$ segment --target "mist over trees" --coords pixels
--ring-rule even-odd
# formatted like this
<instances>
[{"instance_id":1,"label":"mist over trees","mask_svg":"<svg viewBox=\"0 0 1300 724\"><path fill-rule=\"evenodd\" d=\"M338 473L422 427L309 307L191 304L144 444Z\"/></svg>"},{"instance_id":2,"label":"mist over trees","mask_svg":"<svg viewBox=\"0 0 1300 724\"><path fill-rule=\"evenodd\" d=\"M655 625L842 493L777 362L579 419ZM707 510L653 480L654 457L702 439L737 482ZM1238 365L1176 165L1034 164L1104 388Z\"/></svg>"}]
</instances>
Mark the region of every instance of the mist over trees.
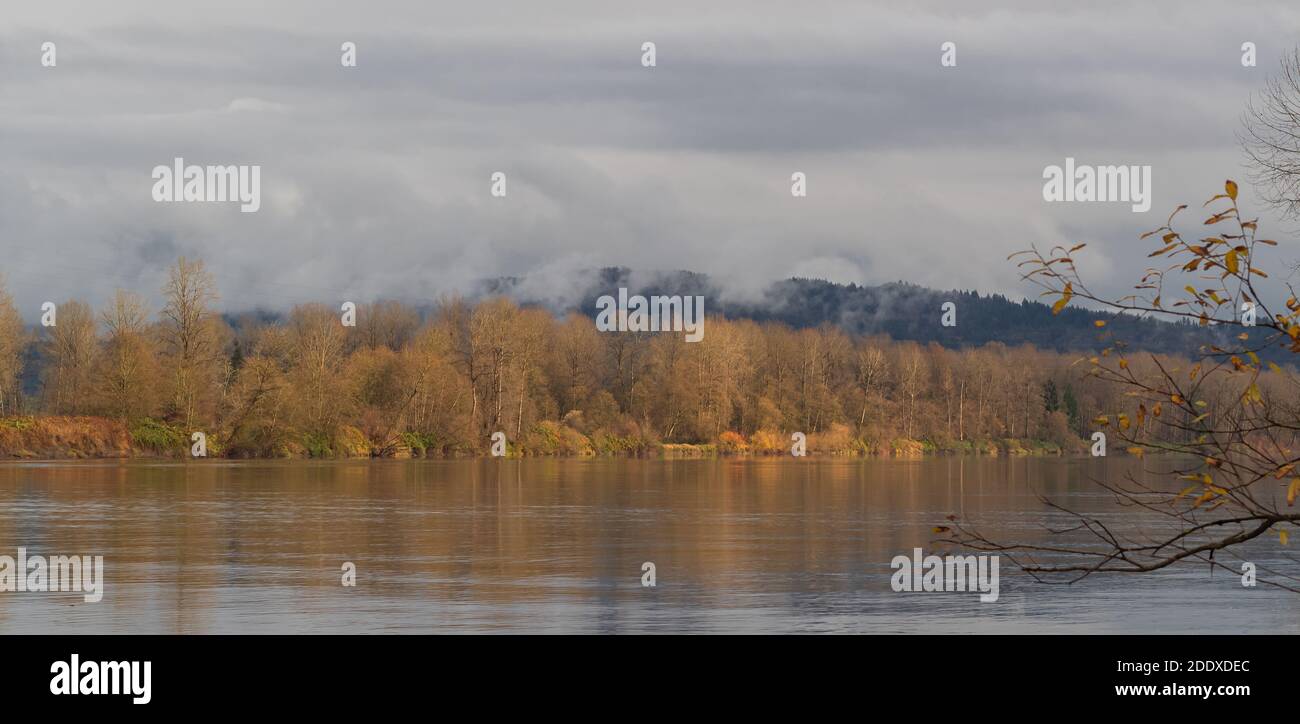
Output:
<instances>
[{"instance_id":1,"label":"mist over trees","mask_svg":"<svg viewBox=\"0 0 1300 724\"><path fill-rule=\"evenodd\" d=\"M781 280L766 286L755 300L719 284L706 275L683 271L648 274L612 267L575 275L575 291L559 304L532 290L531 279L511 277L492 280L483 285L484 296L503 295L560 313L573 311L594 316L598 297L622 286L642 295L705 295L708 312L729 318L779 322L794 328L814 328L829 324L856 335L881 336L924 343L936 342L952 349L998 342L1011 346L1031 344L1039 348L1063 352L1091 350L1097 348L1096 320L1107 320L1113 333L1142 341L1143 349L1193 357L1204 344L1228 345L1231 335L1219 329L1135 315L1120 317L1093 309L1067 308L1054 315L1050 305L1028 299L1015 302L1002 295L959 290L940 291L900 281L871 286L798 278ZM942 325L940 310L949 301L957 309L957 325ZM1266 350L1265 356L1283 357Z\"/></svg>"},{"instance_id":2,"label":"mist over trees","mask_svg":"<svg viewBox=\"0 0 1300 724\"><path fill-rule=\"evenodd\" d=\"M498 295L475 301L451 297L426 310L387 300L358 306L355 326L344 326L338 309L322 304L298 305L281 319L258 314L226 318L214 312L219 289L201 261L179 259L167 278L162 308L153 313L138 295L122 290L101 310L72 299L58 305L57 325L31 333L24 328L10 298L0 289L0 389L4 415L96 416L124 422L136 446L170 454L187 450L191 431L206 432L209 454L239 457L460 455L485 453L492 432L505 432L513 454L640 454L668 445L704 445L723 453L786 453L792 431L805 432L810 451L849 454L915 454L928 451L1003 452L1082 450L1097 417L1123 408L1119 390L1092 377L1078 355L996 342L958 348L849 332L830 323L799 329L780 321L707 317L703 341L691 343L678 333L599 332L585 314L560 315ZM23 362L36 352L36 389L25 396L17 390ZM1155 355L1134 365L1186 365L1176 357Z\"/></svg>"}]
</instances>

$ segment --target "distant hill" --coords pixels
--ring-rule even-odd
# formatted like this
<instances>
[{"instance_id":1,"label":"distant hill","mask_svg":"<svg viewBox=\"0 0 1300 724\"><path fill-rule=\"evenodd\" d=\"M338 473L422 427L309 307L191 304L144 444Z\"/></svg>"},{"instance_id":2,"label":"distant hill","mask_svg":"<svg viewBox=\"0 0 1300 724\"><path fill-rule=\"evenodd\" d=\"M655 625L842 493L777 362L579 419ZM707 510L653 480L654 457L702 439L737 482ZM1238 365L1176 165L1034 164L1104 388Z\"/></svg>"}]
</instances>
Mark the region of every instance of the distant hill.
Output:
<instances>
[{"instance_id":1,"label":"distant hill","mask_svg":"<svg viewBox=\"0 0 1300 724\"><path fill-rule=\"evenodd\" d=\"M772 283L759 302L730 300L725 290L705 275L684 271L654 275L651 282L638 284L631 281L645 276L624 268L605 268L590 276L578 295L577 311L595 317L597 298L626 286L632 294L705 295L705 313L764 321L779 321L799 329L830 324L855 334L881 334L900 340L938 343L952 348L999 342L1012 346L1023 344L1064 352L1094 350L1112 343L1101 339L1095 320L1107 320L1106 332L1136 348L1157 352L1194 355L1203 344L1231 345L1229 330L1202 327L1193 323L1178 323L1100 313L1078 307L1068 307L1055 316L1048 305L1033 301L1014 302L1001 295L982 295L973 291L941 291L899 281L876 286L845 285L814 279L789 279ZM503 278L484 283L484 294L506 294L522 302L557 307L530 296L522 278ZM955 302L957 310L957 326L944 328L941 323L942 303Z\"/></svg>"}]
</instances>

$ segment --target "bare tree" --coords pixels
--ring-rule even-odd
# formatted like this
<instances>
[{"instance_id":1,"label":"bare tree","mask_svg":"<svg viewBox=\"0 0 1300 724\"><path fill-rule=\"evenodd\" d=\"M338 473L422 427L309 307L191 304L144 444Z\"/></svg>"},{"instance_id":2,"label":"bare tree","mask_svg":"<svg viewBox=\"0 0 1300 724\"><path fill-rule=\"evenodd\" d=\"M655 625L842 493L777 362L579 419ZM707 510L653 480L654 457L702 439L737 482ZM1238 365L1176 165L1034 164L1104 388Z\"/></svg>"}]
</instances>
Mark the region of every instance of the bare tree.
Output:
<instances>
[{"instance_id":1,"label":"bare tree","mask_svg":"<svg viewBox=\"0 0 1300 724\"><path fill-rule=\"evenodd\" d=\"M864 397L863 404L858 423L860 428L865 425L865 420L872 393L884 384L888 375L888 361L885 355L878 346L873 345L859 351L857 359L857 379Z\"/></svg>"},{"instance_id":2,"label":"bare tree","mask_svg":"<svg viewBox=\"0 0 1300 724\"><path fill-rule=\"evenodd\" d=\"M302 428L307 432L327 438L331 437L343 413L344 396L340 388L346 341L345 329L334 310L322 304L308 304L295 307L291 314L290 327L290 347L294 358L291 369Z\"/></svg>"},{"instance_id":3,"label":"bare tree","mask_svg":"<svg viewBox=\"0 0 1300 724\"><path fill-rule=\"evenodd\" d=\"M1238 139L1251 163L1251 179L1264 200L1280 210L1286 218L1300 218L1300 47L1282 59L1280 74L1270 77L1264 91L1248 105Z\"/></svg>"},{"instance_id":4,"label":"bare tree","mask_svg":"<svg viewBox=\"0 0 1300 724\"><path fill-rule=\"evenodd\" d=\"M900 373L899 380L902 392L906 400L905 413L905 437L911 440L916 420L917 406L917 399L923 390L922 384L927 371L926 360L920 348L914 345L909 345L899 364Z\"/></svg>"},{"instance_id":5,"label":"bare tree","mask_svg":"<svg viewBox=\"0 0 1300 724\"><path fill-rule=\"evenodd\" d=\"M193 427L201 399L214 391L216 381L214 368L220 351L211 305L218 299L214 280L201 260L190 261L182 256L170 271L168 280L163 289L166 304L162 311L162 336L171 369L171 410L183 423L187 430Z\"/></svg>"},{"instance_id":6,"label":"bare tree","mask_svg":"<svg viewBox=\"0 0 1300 724\"><path fill-rule=\"evenodd\" d=\"M27 334L21 316L14 304L12 297L5 288L3 276L0 276L0 414L12 414L18 410L19 393L18 380L22 371L24 350L27 344Z\"/></svg>"},{"instance_id":7,"label":"bare tree","mask_svg":"<svg viewBox=\"0 0 1300 724\"><path fill-rule=\"evenodd\" d=\"M153 406L156 377L156 356L148 331L148 313L142 299L134 293L118 290L110 307L101 313L100 320L106 334L96 374L100 392L101 407L111 415L127 419L148 414Z\"/></svg>"},{"instance_id":8,"label":"bare tree","mask_svg":"<svg viewBox=\"0 0 1300 724\"><path fill-rule=\"evenodd\" d=\"M394 351L400 350L413 339L420 324L419 313L396 301L386 300L362 306L358 313L357 330L362 345L373 349L384 345Z\"/></svg>"},{"instance_id":9,"label":"bare tree","mask_svg":"<svg viewBox=\"0 0 1300 724\"><path fill-rule=\"evenodd\" d=\"M70 301L58 306L56 324L48 329L45 350L48 360L44 376L46 403L48 408L59 414L75 414L87 412L88 397L91 386L91 374L97 351L97 341L93 314L89 305L79 301Z\"/></svg>"}]
</instances>

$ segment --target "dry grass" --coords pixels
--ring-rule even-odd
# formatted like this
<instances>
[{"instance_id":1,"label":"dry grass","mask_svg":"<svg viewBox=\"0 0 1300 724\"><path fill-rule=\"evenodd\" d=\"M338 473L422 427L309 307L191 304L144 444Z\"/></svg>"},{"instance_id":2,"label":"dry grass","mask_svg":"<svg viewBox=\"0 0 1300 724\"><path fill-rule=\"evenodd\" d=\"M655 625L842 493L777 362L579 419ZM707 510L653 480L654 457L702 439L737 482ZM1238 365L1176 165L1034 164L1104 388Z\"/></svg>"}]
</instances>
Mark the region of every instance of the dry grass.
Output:
<instances>
[{"instance_id":1,"label":"dry grass","mask_svg":"<svg viewBox=\"0 0 1300 724\"><path fill-rule=\"evenodd\" d=\"M127 425L121 420L82 416L74 417L53 416L49 417L21 417L0 419L0 457L64 459L129 457L139 453L133 447Z\"/></svg>"}]
</instances>

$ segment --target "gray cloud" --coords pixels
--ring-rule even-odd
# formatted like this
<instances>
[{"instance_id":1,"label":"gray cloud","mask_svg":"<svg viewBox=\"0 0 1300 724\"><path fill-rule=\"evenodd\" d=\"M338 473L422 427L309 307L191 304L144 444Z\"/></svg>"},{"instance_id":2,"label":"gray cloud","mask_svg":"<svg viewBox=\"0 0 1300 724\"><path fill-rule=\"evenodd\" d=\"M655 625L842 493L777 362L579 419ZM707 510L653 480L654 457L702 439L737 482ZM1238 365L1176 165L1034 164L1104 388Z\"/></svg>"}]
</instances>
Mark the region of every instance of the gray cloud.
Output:
<instances>
[{"instance_id":1,"label":"gray cloud","mask_svg":"<svg viewBox=\"0 0 1300 724\"><path fill-rule=\"evenodd\" d=\"M30 319L45 299L103 301L117 285L155 293L171 260L182 252L208 260L230 309L383 297L426 301L497 275L525 275L534 298L564 299L576 271L614 265L646 270L687 269L708 273L740 298L758 295L772 279L795 275L872 284L901 279L935 287L1026 294L1005 255L1026 245L1090 242L1080 265L1113 292L1124 293L1150 250L1136 240L1180 202L1197 206L1230 176L1246 181L1233 137L1245 102L1289 49L1298 11L1280 1L1241 11L1222 3L1095 3L1068 9L1037 3L782 3L768 2L662 3L616 8L609 3L231 2L212 10L130 0L108 4L41 3L12 8L0 40L0 239L8 283ZM155 204L149 170L177 156L194 163L255 163L263 166L263 210L242 215L234 205ZM1068 156L1093 164L1152 164L1156 183L1152 212L1133 215L1124 204L1044 204L1041 169ZM345 39L359 43L359 68L340 68L338 45ZM59 68L40 68L38 48L45 39L59 43ZM510 175L507 200L488 196L489 175L498 169ZM809 198L791 199L788 179L794 170L809 174ZM1241 68L1239 46L1248 39L1259 45L1259 68ZM958 68L939 67L939 43L958 43ZM658 43L659 68L640 68L640 43Z\"/></svg>"}]
</instances>

